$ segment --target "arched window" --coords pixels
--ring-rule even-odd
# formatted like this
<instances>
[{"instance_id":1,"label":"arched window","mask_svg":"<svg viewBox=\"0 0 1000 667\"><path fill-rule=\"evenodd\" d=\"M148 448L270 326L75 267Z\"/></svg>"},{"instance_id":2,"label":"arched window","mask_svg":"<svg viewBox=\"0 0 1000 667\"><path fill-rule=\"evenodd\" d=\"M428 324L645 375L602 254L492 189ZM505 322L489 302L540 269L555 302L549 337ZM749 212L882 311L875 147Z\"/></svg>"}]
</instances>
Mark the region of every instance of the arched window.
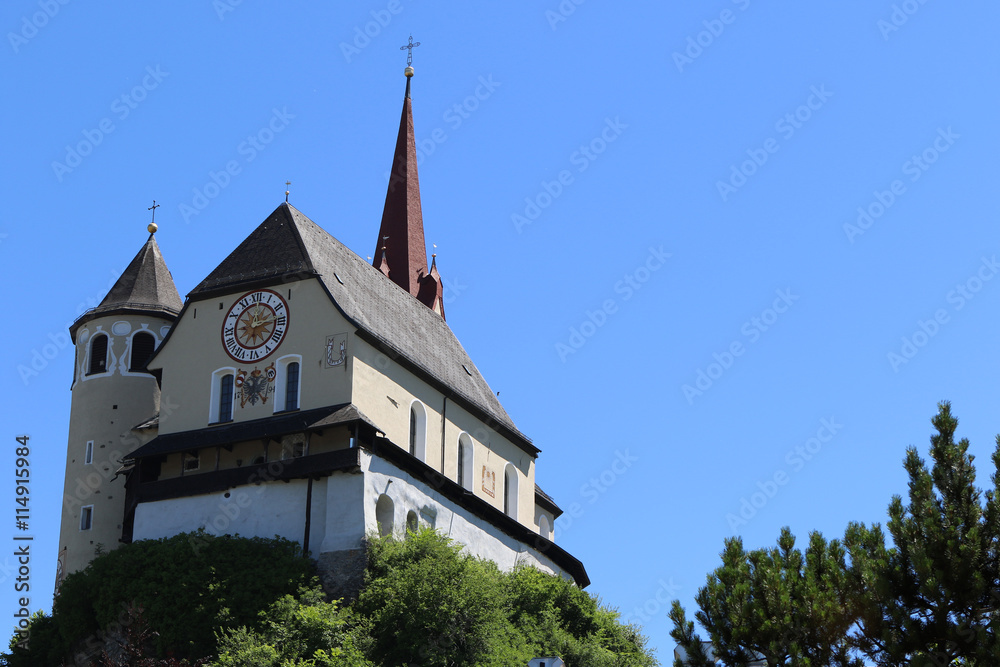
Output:
<instances>
[{"instance_id":1,"label":"arched window","mask_svg":"<svg viewBox=\"0 0 1000 667\"><path fill-rule=\"evenodd\" d=\"M426 457L426 413L422 404L418 401L413 401L410 410L409 433L409 453L423 462Z\"/></svg>"},{"instance_id":2,"label":"arched window","mask_svg":"<svg viewBox=\"0 0 1000 667\"><path fill-rule=\"evenodd\" d=\"M408 534L417 532L419 527L417 513L411 509L407 514L406 522L407 530Z\"/></svg>"},{"instance_id":3,"label":"arched window","mask_svg":"<svg viewBox=\"0 0 1000 667\"><path fill-rule=\"evenodd\" d=\"M551 531L549 521L546 515L542 514L539 518L539 534L543 537L547 539L551 539Z\"/></svg>"},{"instance_id":4,"label":"arched window","mask_svg":"<svg viewBox=\"0 0 1000 667\"><path fill-rule=\"evenodd\" d=\"M417 418L415 410L411 406L409 428L409 453L412 455L416 455L417 422Z\"/></svg>"},{"instance_id":5,"label":"arched window","mask_svg":"<svg viewBox=\"0 0 1000 667\"><path fill-rule=\"evenodd\" d=\"M90 346L90 357L88 375L103 373L107 371L108 345L108 336L103 334L93 336Z\"/></svg>"},{"instance_id":6,"label":"arched window","mask_svg":"<svg viewBox=\"0 0 1000 667\"><path fill-rule=\"evenodd\" d=\"M473 479L474 475L474 446L471 437L466 433L459 435L458 448L457 475L457 481L459 485L468 490L472 491L474 483Z\"/></svg>"},{"instance_id":7,"label":"arched window","mask_svg":"<svg viewBox=\"0 0 1000 667\"><path fill-rule=\"evenodd\" d=\"M276 375L274 381L275 390L273 404L273 412L281 412L299 410L301 402L301 355L287 355L276 360Z\"/></svg>"},{"instance_id":8,"label":"arched window","mask_svg":"<svg viewBox=\"0 0 1000 667\"><path fill-rule=\"evenodd\" d=\"M131 342L131 352L129 368L130 372L142 371L150 358L155 348L155 339L152 334L145 332L139 332L134 335Z\"/></svg>"},{"instance_id":9,"label":"arched window","mask_svg":"<svg viewBox=\"0 0 1000 667\"><path fill-rule=\"evenodd\" d=\"M222 423L232 421L234 409L234 390L235 368L220 368L213 372L210 397L209 423Z\"/></svg>"},{"instance_id":10,"label":"arched window","mask_svg":"<svg viewBox=\"0 0 1000 667\"><path fill-rule=\"evenodd\" d=\"M504 470L503 495L504 513L516 520L518 517L518 479L517 470L512 464L507 463Z\"/></svg>"},{"instance_id":11,"label":"arched window","mask_svg":"<svg viewBox=\"0 0 1000 667\"><path fill-rule=\"evenodd\" d=\"M381 494L377 501L375 510L376 514L376 520L380 537L384 537L392 535L393 531L394 513L394 503L387 495Z\"/></svg>"},{"instance_id":12,"label":"arched window","mask_svg":"<svg viewBox=\"0 0 1000 667\"><path fill-rule=\"evenodd\" d=\"M233 402L234 376L231 374L223 375L220 381L218 420L220 422L225 422L232 421L233 417Z\"/></svg>"},{"instance_id":13,"label":"arched window","mask_svg":"<svg viewBox=\"0 0 1000 667\"><path fill-rule=\"evenodd\" d=\"M286 381L285 404L284 408L286 411L298 409L299 377L299 362L288 363Z\"/></svg>"}]
</instances>

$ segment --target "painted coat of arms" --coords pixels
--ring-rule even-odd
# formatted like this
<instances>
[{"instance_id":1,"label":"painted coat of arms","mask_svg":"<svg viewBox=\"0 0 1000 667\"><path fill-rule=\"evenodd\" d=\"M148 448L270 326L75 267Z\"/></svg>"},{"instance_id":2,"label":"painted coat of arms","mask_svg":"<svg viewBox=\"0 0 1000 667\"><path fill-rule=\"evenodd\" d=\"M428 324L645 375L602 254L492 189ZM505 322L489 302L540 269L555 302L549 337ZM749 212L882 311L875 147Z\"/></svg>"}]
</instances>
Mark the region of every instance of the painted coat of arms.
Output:
<instances>
[{"instance_id":1,"label":"painted coat of arms","mask_svg":"<svg viewBox=\"0 0 1000 667\"><path fill-rule=\"evenodd\" d=\"M236 374L235 383L240 401L240 408L246 407L247 402L251 405L256 405L258 401L265 405L274 391L274 380L276 376L276 371L273 363L262 370L255 368L249 371L240 368Z\"/></svg>"},{"instance_id":2,"label":"painted coat of arms","mask_svg":"<svg viewBox=\"0 0 1000 667\"><path fill-rule=\"evenodd\" d=\"M486 465L483 465L482 470L482 491L491 497L495 497L496 475L495 471L488 470Z\"/></svg>"},{"instance_id":3,"label":"painted coat of arms","mask_svg":"<svg viewBox=\"0 0 1000 667\"><path fill-rule=\"evenodd\" d=\"M329 368L344 365L347 357L346 349L347 341L347 334L335 334L327 337L325 349L326 351L326 366Z\"/></svg>"}]
</instances>

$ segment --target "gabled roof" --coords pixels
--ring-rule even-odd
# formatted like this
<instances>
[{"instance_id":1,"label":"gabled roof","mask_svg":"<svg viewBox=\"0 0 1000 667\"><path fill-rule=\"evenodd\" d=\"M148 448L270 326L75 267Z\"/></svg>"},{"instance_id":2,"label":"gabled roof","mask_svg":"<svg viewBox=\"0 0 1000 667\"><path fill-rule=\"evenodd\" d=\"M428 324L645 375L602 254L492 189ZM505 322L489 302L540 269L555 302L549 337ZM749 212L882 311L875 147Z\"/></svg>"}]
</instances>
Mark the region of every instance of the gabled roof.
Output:
<instances>
[{"instance_id":1,"label":"gabled roof","mask_svg":"<svg viewBox=\"0 0 1000 667\"><path fill-rule=\"evenodd\" d=\"M461 402L525 451L536 455L538 451L526 436L519 432L491 389L442 317L419 301L288 203L282 203L203 281L187 297L194 300L268 281L278 282L315 277L319 279L342 314L359 329L359 335L391 357L428 380L449 397Z\"/></svg>"},{"instance_id":2,"label":"gabled roof","mask_svg":"<svg viewBox=\"0 0 1000 667\"><path fill-rule=\"evenodd\" d=\"M152 232L149 238L99 305L83 314L69 329L75 341L76 330L86 322L103 315L120 312L142 312L155 314L173 319L182 308L183 304L161 252Z\"/></svg>"}]
</instances>

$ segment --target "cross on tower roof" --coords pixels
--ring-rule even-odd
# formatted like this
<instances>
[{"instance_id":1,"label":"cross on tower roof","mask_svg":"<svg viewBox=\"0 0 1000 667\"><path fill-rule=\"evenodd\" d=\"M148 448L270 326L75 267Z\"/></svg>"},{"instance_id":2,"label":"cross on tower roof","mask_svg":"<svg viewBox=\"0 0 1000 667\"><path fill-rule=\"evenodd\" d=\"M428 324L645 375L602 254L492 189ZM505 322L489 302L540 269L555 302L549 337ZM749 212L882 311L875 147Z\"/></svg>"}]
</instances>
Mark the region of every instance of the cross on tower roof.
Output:
<instances>
[{"instance_id":1,"label":"cross on tower roof","mask_svg":"<svg viewBox=\"0 0 1000 667\"><path fill-rule=\"evenodd\" d=\"M156 232L157 228L155 221L155 208L161 207L153 199L153 205L146 209L152 211L151 221L147 227L147 230L152 234Z\"/></svg>"},{"instance_id":2,"label":"cross on tower roof","mask_svg":"<svg viewBox=\"0 0 1000 667\"><path fill-rule=\"evenodd\" d=\"M408 67L412 66L412 49L421 45L419 42L413 43L412 34L409 36L409 40L408 44L400 47L400 50L408 50L407 63Z\"/></svg>"}]
</instances>

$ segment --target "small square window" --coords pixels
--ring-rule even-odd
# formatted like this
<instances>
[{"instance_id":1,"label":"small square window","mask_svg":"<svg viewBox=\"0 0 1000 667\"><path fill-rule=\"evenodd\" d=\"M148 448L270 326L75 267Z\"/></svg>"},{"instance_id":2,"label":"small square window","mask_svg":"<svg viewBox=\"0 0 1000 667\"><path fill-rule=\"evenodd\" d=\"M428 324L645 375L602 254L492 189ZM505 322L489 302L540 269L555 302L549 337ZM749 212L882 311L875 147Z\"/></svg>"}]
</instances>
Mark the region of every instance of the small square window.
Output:
<instances>
[{"instance_id":1,"label":"small square window","mask_svg":"<svg viewBox=\"0 0 1000 667\"><path fill-rule=\"evenodd\" d=\"M200 457L198 453L185 452L183 456L183 468L185 472L198 470L200 466Z\"/></svg>"},{"instance_id":2,"label":"small square window","mask_svg":"<svg viewBox=\"0 0 1000 667\"><path fill-rule=\"evenodd\" d=\"M84 464L93 464L94 441L87 441L86 446L85 457Z\"/></svg>"},{"instance_id":3,"label":"small square window","mask_svg":"<svg viewBox=\"0 0 1000 667\"><path fill-rule=\"evenodd\" d=\"M81 507L80 529L81 531L90 530L92 526L93 506L87 506L82 508Z\"/></svg>"}]
</instances>

